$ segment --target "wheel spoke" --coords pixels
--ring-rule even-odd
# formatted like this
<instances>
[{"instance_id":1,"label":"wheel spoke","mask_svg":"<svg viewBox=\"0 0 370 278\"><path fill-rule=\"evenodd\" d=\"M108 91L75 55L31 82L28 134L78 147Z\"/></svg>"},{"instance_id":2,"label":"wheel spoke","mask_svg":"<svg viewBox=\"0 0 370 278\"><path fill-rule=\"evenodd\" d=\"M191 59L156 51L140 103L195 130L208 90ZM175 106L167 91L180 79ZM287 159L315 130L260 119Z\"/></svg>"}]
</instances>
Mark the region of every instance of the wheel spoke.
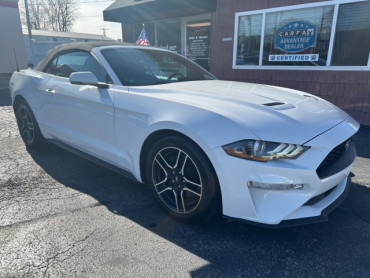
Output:
<instances>
[{"instance_id":1,"label":"wheel spoke","mask_svg":"<svg viewBox=\"0 0 370 278\"><path fill-rule=\"evenodd\" d=\"M184 170L186 163L186 162L188 158L187 154L182 164L181 170L181 174L184 175Z\"/></svg>"},{"instance_id":2,"label":"wheel spoke","mask_svg":"<svg viewBox=\"0 0 370 278\"><path fill-rule=\"evenodd\" d=\"M176 205L177 212L180 212L179 209L178 201L176 192L174 191L176 190L172 190L174 194Z\"/></svg>"},{"instance_id":3,"label":"wheel spoke","mask_svg":"<svg viewBox=\"0 0 370 278\"><path fill-rule=\"evenodd\" d=\"M23 107L19 109L19 114L22 120L22 121L26 122L27 121L25 108Z\"/></svg>"},{"instance_id":4,"label":"wheel spoke","mask_svg":"<svg viewBox=\"0 0 370 278\"><path fill-rule=\"evenodd\" d=\"M202 187L202 185L191 181L189 180L185 177L184 178L184 179L186 183L194 185L198 187Z\"/></svg>"},{"instance_id":5,"label":"wheel spoke","mask_svg":"<svg viewBox=\"0 0 370 278\"><path fill-rule=\"evenodd\" d=\"M27 126L23 126L21 130L21 134L23 138L24 137L25 139L25 134L26 136L28 131L26 127Z\"/></svg>"},{"instance_id":6,"label":"wheel spoke","mask_svg":"<svg viewBox=\"0 0 370 278\"><path fill-rule=\"evenodd\" d=\"M164 172L167 178L168 173L167 175L167 170L165 168L159 161L156 157L155 160L160 167Z\"/></svg>"},{"instance_id":7,"label":"wheel spoke","mask_svg":"<svg viewBox=\"0 0 370 278\"><path fill-rule=\"evenodd\" d=\"M181 194L181 199L183 208L183 212L186 213L185 203L184 200L183 195L184 191L182 189Z\"/></svg>"},{"instance_id":8,"label":"wheel spoke","mask_svg":"<svg viewBox=\"0 0 370 278\"><path fill-rule=\"evenodd\" d=\"M158 192L158 196L159 195L167 191L172 190L172 187L168 187L162 190L163 191Z\"/></svg>"},{"instance_id":9,"label":"wheel spoke","mask_svg":"<svg viewBox=\"0 0 370 278\"><path fill-rule=\"evenodd\" d=\"M158 154L169 169L173 169L174 168L170 165L169 164L165 159L160 152Z\"/></svg>"},{"instance_id":10,"label":"wheel spoke","mask_svg":"<svg viewBox=\"0 0 370 278\"><path fill-rule=\"evenodd\" d=\"M153 185L156 187L166 182L167 182L168 178L167 177L167 175L164 180L159 182Z\"/></svg>"},{"instance_id":11,"label":"wheel spoke","mask_svg":"<svg viewBox=\"0 0 370 278\"><path fill-rule=\"evenodd\" d=\"M200 197L202 195L186 187L184 187L183 190L188 191Z\"/></svg>"},{"instance_id":12,"label":"wheel spoke","mask_svg":"<svg viewBox=\"0 0 370 278\"><path fill-rule=\"evenodd\" d=\"M177 157L176 162L173 168L177 168L179 163L180 158L182 151L180 150L178 150L178 154Z\"/></svg>"},{"instance_id":13,"label":"wheel spoke","mask_svg":"<svg viewBox=\"0 0 370 278\"><path fill-rule=\"evenodd\" d=\"M173 168L165 159L159 151L155 158L155 160L160 166L164 171L167 175L167 172L173 169ZM161 161L158 160L160 159Z\"/></svg>"},{"instance_id":14,"label":"wheel spoke","mask_svg":"<svg viewBox=\"0 0 370 278\"><path fill-rule=\"evenodd\" d=\"M26 131L27 135L27 141L31 141L32 137L31 136L30 130L28 129L26 129L27 133Z\"/></svg>"}]
</instances>

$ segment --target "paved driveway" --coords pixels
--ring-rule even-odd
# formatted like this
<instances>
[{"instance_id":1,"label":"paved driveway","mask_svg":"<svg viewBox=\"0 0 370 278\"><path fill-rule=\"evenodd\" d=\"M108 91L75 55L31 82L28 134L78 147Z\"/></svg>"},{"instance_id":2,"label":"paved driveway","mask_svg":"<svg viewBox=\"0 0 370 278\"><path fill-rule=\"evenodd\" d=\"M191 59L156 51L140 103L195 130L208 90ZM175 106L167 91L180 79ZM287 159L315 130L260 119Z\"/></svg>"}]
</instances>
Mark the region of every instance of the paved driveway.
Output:
<instances>
[{"instance_id":1,"label":"paved driveway","mask_svg":"<svg viewBox=\"0 0 370 278\"><path fill-rule=\"evenodd\" d=\"M8 95L2 91L0 98L0 277L198 277L370 277L370 127L363 127L355 139L359 156L354 169L353 186L348 199L331 214L329 222L298 227L273 230L217 219L210 223L198 225L181 224L171 219L159 209L145 186L134 182L49 144L44 145L36 150L26 150L19 136Z\"/></svg>"}]
</instances>

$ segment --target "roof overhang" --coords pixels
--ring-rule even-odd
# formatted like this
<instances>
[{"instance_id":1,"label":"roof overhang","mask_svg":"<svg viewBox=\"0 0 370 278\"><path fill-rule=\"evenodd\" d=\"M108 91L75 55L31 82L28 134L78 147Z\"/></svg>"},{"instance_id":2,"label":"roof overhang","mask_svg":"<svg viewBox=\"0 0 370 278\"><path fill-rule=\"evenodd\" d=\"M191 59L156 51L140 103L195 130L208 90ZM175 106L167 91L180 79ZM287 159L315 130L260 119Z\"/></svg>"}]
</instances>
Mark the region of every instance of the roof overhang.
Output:
<instances>
[{"instance_id":1,"label":"roof overhang","mask_svg":"<svg viewBox=\"0 0 370 278\"><path fill-rule=\"evenodd\" d=\"M105 21L119 22L124 23L139 23L174 18L178 18L195 15L212 12L216 11L216 0L118 0L103 11L103 16Z\"/></svg>"}]
</instances>

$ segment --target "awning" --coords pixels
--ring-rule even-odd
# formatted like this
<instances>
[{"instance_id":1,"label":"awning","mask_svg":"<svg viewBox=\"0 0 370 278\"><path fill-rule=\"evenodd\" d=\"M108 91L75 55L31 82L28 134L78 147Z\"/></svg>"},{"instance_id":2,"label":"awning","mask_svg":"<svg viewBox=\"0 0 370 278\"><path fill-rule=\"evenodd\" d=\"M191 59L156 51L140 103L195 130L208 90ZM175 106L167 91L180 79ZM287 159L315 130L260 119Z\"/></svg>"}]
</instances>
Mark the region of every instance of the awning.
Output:
<instances>
[{"instance_id":1,"label":"awning","mask_svg":"<svg viewBox=\"0 0 370 278\"><path fill-rule=\"evenodd\" d=\"M211 12L216 11L216 0L118 0L103 11L103 16L105 21L129 23L138 23L174 18L178 18Z\"/></svg>"}]
</instances>

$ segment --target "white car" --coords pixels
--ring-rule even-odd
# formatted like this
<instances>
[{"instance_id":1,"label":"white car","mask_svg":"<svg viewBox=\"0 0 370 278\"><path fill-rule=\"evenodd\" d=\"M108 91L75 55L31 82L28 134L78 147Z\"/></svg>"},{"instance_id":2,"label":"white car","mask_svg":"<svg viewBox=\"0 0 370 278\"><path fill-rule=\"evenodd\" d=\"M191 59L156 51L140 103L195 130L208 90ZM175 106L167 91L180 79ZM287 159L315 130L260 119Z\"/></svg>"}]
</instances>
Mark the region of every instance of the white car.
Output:
<instances>
[{"instance_id":1,"label":"white car","mask_svg":"<svg viewBox=\"0 0 370 278\"><path fill-rule=\"evenodd\" d=\"M45 139L112 168L148 185L162 208L175 218L184 221L204 219L221 211L224 216L261 224L286 226L319 221L326 219L327 213L337 206L349 190L348 176L355 161L356 151L351 139L359 128L359 124L344 112L328 102L313 95L295 90L265 85L218 80L211 74L192 62L174 53L154 48L131 45L99 43L74 43L59 46L50 51L35 69L22 70L13 74L10 83L10 88L14 109L22 139L27 147L34 147Z\"/></svg>"}]
</instances>

